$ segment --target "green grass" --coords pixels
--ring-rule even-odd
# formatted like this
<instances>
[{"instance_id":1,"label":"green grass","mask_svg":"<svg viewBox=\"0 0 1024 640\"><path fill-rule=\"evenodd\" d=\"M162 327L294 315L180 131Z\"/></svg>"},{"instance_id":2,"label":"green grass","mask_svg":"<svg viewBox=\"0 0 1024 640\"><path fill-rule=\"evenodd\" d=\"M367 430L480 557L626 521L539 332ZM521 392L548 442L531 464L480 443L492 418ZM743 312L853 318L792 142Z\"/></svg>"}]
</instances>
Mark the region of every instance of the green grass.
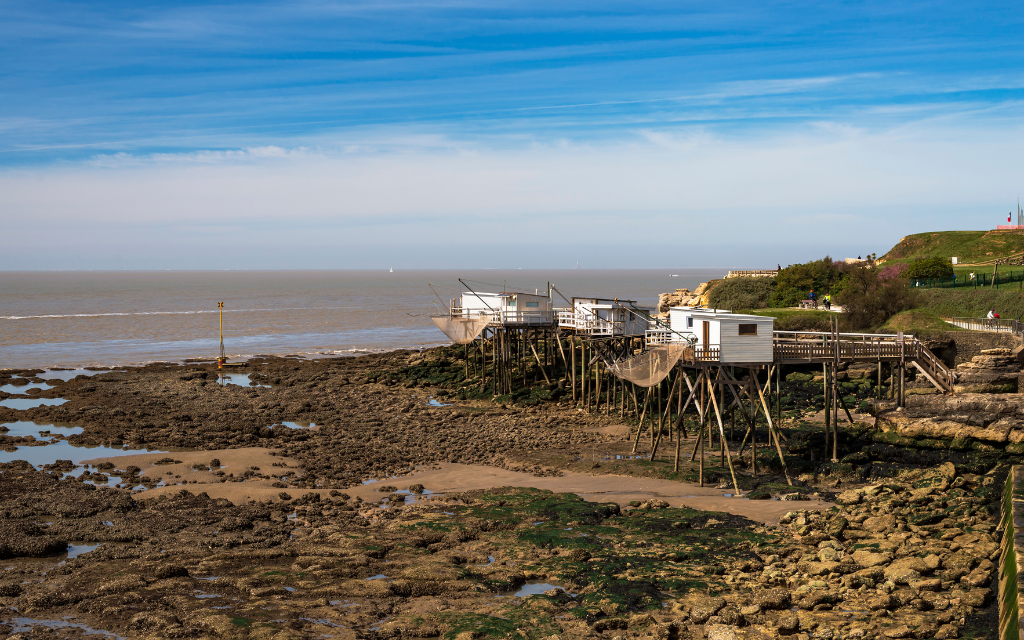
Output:
<instances>
[{"instance_id":1,"label":"green grass","mask_svg":"<svg viewBox=\"0 0 1024 640\"><path fill-rule=\"evenodd\" d=\"M987 231L946 231L915 234L905 237L885 255L881 259L887 264L906 262L912 262L917 259L935 256L950 257L957 256L959 263L988 261L1024 252L1024 234Z\"/></svg>"},{"instance_id":2,"label":"green grass","mask_svg":"<svg viewBox=\"0 0 1024 640\"><path fill-rule=\"evenodd\" d=\"M949 331L958 331L962 329L944 322L935 312L929 309L914 309L897 314L888 320L882 328L883 331L891 333L900 331L920 337L936 335Z\"/></svg>"},{"instance_id":3,"label":"green grass","mask_svg":"<svg viewBox=\"0 0 1024 640\"><path fill-rule=\"evenodd\" d=\"M1016 283L1011 287L1001 288L933 289L925 289L921 291L922 308L941 317L971 317L980 318L985 316L990 308L994 308L1003 319L1012 319L1024 316L1024 298Z\"/></svg>"}]
</instances>

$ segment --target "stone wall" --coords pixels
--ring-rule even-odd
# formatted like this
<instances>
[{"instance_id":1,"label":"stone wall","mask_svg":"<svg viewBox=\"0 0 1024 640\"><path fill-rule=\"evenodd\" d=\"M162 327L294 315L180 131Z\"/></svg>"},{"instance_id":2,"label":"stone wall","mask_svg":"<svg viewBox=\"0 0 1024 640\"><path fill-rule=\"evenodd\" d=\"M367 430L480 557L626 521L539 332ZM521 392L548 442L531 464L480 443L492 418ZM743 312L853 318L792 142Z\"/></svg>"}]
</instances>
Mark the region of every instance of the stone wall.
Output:
<instances>
[{"instance_id":1,"label":"stone wall","mask_svg":"<svg viewBox=\"0 0 1024 640\"><path fill-rule=\"evenodd\" d=\"M980 355L982 351L998 348L1005 348L1012 349L1021 343L1016 337L1010 334L978 331L951 331L944 334L956 343L956 358L955 365L971 361L975 356Z\"/></svg>"}]
</instances>

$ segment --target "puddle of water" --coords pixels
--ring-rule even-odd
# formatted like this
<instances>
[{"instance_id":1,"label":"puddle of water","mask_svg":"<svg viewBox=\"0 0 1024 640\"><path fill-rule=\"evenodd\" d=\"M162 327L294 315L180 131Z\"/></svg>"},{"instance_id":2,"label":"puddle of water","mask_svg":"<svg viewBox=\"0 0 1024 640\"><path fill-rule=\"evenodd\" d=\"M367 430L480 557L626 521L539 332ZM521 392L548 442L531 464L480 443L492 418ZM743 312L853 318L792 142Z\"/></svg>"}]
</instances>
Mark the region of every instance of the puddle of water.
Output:
<instances>
[{"instance_id":1,"label":"puddle of water","mask_svg":"<svg viewBox=\"0 0 1024 640\"><path fill-rule=\"evenodd\" d=\"M523 585L519 590L514 593L508 592L500 595L512 595L515 597L526 597L536 595L541 595L546 591L557 588L565 589L563 586L549 583L529 582ZM569 593L569 595L574 597L578 594Z\"/></svg>"},{"instance_id":2,"label":"puddle of water","mask_svg":"<svg viewBox=\"0 0 1024 640\"><path fill-rule=\"evenodd\" d=\"M103 525L112 527L114 526L112 522L110 521L103 521L102 523Z\"/></svg>"},{"instance_id":3,"label":"puddle of water","mask_svg":"<svg viewBox=\"0 0 1024 640\"><path fill-rule=\"evenodd\" d=\"M495 561L495 560L494 556L488 555L488 562L485 564L481 564L475 565L473 566L484 567L491 566Z\"/></svg>"},{"instance_id":4,"label":"puddle of water","mask_svg":"<svg viewBox=\"0 0 1024 640\"><path fill-rule=\"evenodd\" d=\"M211 577L206 577L198 578L196 579L207 581L211 581L219 579L219 576L209 576Z\"/></svg>"},{"instance_id":5,"label":"puddle of water","mask_svg":"<svg viewBox=\"0 0 1024 640\"><path fill-rule=\"evenodd\" d=\"M18 421L11 423L3 423L1 426L9 429L1 434L13 437L22 437L31 435L36 438L43 438L41 432L46 431L54 435L68 436L81 434L85 429L78 427L59 426L52 424L43 424L26 421Z\"/></svg>"},{"instance_id":6,"label":"puddle of water","mask_svg":"<svg viewBox=\"0 0 1024 640\"><path fill-rule=\"evenodd\" d=\"M56 399L28 398L8 398L0 401L0 406L6 407L16 410L26 410L43 406L58 406L64 404L67 400L60 398Z\"/></svg>"},{"instance_id":7,"label":"puddle of water","mask_svg":"<svg viewBox=\"0 0 1024 640\"><path fill-rule=\"evenodd\" d=\"M389 577L384 574L377 574L375 575L367 578L364 580L372 580L385 579Z\"/></svg>"},{"instance_id":8,"label":"puddle of water","mask_svg":"<svg viewBox=\"0 0 1024 640\"><path fill-rule=\"evenodd\" d=\"M27 395L27 392L31 389L39 389L43 390L51 388L47 383L29 383L28 385L18 386L19 385L9 384L0 386L0 391L10 394Z\"/></svg>"},{"instance_id":9,"label":"puddle of water","mask_svg":"<svg viewBox=\"0 0 1024 640\"><path fill-rule=\"evenodd\" d=\"M441 407L452 406L452 403L442 403L437 400L433 398L429 398L426 404L433 407Z\"/></svg>"},{"instance_id":10,"label":"puddle of water","mask_svg":"<svg viewBox=\"0 0 1024 640\"><path fill-rule=\"evenodd\" d=\"M60 620L40 620L22 617L16 617L12 619L13 633L30 632L33 627L40 626L46 627L50 629L73 628L82 630L85 635L101 635L122 640L128 640L123 637L108 631L95 629L87 625L68 621L67 618Z\"/></svg>"},{"instance_id":11,"label":"puddle of water","mask_svg":"<svg viewBox=\"0 0 1024 640\"><path fill-rule=\"evenodd\" d=\"M282 426L286 427L290 429L305 429L314 427L317 425L314 423L286 421L272 426Z\"/></svg>"},{"instance_id":12,"label":"puddle of water","mask_svg":"<svg viewBox=\"0 0 1024 640\"><path fill-rule=\"evenodd\" d=\"M92 376L104 373L118 372L121 373L124 371L100 370L78 369L73 369L69 370L50 370L36 376L46 380L57 380L68 381L80 375L87 376Z\"/></svg>"},{"instance_id":13,"label":"puddle of water","mask_svg":"<svg viewBox=\"0 0 1024 640\"><path fill-rule=\"evenodd\" d=\"M98 544L90 545L84 544L80 545L68 544L67 559L69 560L90 552L95 550L102 545Z\"/></svg>"},{"instance_id":14,"label":"puddle of water","mask_svg":"<svg viewBox=\"0 0 1024 640\"><path fill-rule=\"evenodd\" d=\"M260 383L253 384L253 382L250 378L250 374L229 374L221 373L218 377L218 384L224 386L232 384L244 387L251 387L270 388L270 385L258 384Z\"/></svg>"},{"instance_id":15,"label":"puddle of water","mask_svg":"<svg viewBox=\"0 0 1024 640\"><path fill-rule=\"evenodd\" d=\"M52 444L41 446L25 446L19 447L13 452L0 451L0 463L16 460L25 460L34 465L39 466L53 463L57 460L70 460L75 464L79 464L84 460L97 458L149 453L167 453L166 451L139 449L125 449L102 446L89 447L72 445L66 441L59 441Z\"/></svg>"},{"instance_id":16,"label":"puddle of water","mask_svg":"<svg viewBox=\"0 0 1024 640\"><path fill-rule=\"evenodd\" d=\"M395 492L395 493L407 496L404 504L412 504L416 503L421 499L434 494L432 491L425 489L419 494L414 493L407 489L403 489Z\"/></svg>"},{"instance_id":17,"label":"puddle of water","mask_svg":"<svg viewBox=\"0 0 1024 640\"><path fill-rule=\"evenodd\" d=\"M205 599L220 598L223 597L219 594L208 594L201 591L196 591L198 592L193 596L198 599Z\"/></svg>"},{"instance_id":18,"label":"puddle of water","mask_svg":"<svg viewBox=\"0 0 1024 640\"><path fill-rule=\"evenodd\" d=\"M293 587L284 586L285 590L289 592L290 593L295 591L296 589Z\"/></svg>"}]
</instances>

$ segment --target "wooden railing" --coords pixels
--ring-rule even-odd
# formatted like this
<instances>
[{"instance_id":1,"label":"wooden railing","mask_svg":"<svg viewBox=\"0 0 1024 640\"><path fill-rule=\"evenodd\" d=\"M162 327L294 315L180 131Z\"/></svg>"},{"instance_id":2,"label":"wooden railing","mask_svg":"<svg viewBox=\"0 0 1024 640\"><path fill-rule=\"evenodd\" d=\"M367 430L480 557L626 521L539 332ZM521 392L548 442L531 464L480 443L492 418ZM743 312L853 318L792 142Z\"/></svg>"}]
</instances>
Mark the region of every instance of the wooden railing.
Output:
<instances>
[{"instance_id":1,"label":"wooden railing","mask_svg":"<svg viewBox=\"0 0 1024 640\"><path fill-rule=\"evenodd\" d=\"M502 310L494 311L486 310L464 309L457 306L450 309L451 317L462 317L466 318L486 316L491 318L490 326L516 325L549 326L555 323L555 312L543 310L524 311Z\"/></svg>"}]
</instances>

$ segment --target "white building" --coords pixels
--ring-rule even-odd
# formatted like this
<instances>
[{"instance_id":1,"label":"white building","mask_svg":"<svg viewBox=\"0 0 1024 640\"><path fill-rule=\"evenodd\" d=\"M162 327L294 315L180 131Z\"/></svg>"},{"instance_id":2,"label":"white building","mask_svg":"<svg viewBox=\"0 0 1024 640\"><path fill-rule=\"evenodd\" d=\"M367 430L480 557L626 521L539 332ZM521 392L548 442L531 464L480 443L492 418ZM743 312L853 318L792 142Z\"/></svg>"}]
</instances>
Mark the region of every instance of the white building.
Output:
<instances>
[{"instance_id":1,"label":"white building","mask_svg":"<svg viewBox=\"0 0 1024 640\"><path fill-rule=\"evenodd\" d=\"M574 330L578 333L587 335L617 337L635 337L644 336L649 326L649 317L653 309L635 306L634 301L619 301L615 299L587 298L575 298L571 299L572 309L558 309L558 326Z\"/></svg>"},{"instance_id":2,"label":"white building","mask_svg":"<svg viewBox=\"0 0 1024 640\"><path fill-rule=\"evenodd\" d=\"M486 315L492 317L492 326L554 326L553 306L550 298L545 295L514 292L488 293L480 292L464 292L458 306L453 306L452 315L456 317L476 317Z\"/></svg>"},{"instance_id":3,"label":"white building","mask_svg":"<svg viewBox=\"0 0 1024 640\"><path fill-rule=\"evenodd\" d=\"M742 364L771 363L773 359L773 334L774 318L770 317L732 313L726 310L685 307L670 308L670 332L661 332L668 333L667 340L671 342L693 341L697 360L716 361L726 364Z\"/></svg>"}]
</instances>

